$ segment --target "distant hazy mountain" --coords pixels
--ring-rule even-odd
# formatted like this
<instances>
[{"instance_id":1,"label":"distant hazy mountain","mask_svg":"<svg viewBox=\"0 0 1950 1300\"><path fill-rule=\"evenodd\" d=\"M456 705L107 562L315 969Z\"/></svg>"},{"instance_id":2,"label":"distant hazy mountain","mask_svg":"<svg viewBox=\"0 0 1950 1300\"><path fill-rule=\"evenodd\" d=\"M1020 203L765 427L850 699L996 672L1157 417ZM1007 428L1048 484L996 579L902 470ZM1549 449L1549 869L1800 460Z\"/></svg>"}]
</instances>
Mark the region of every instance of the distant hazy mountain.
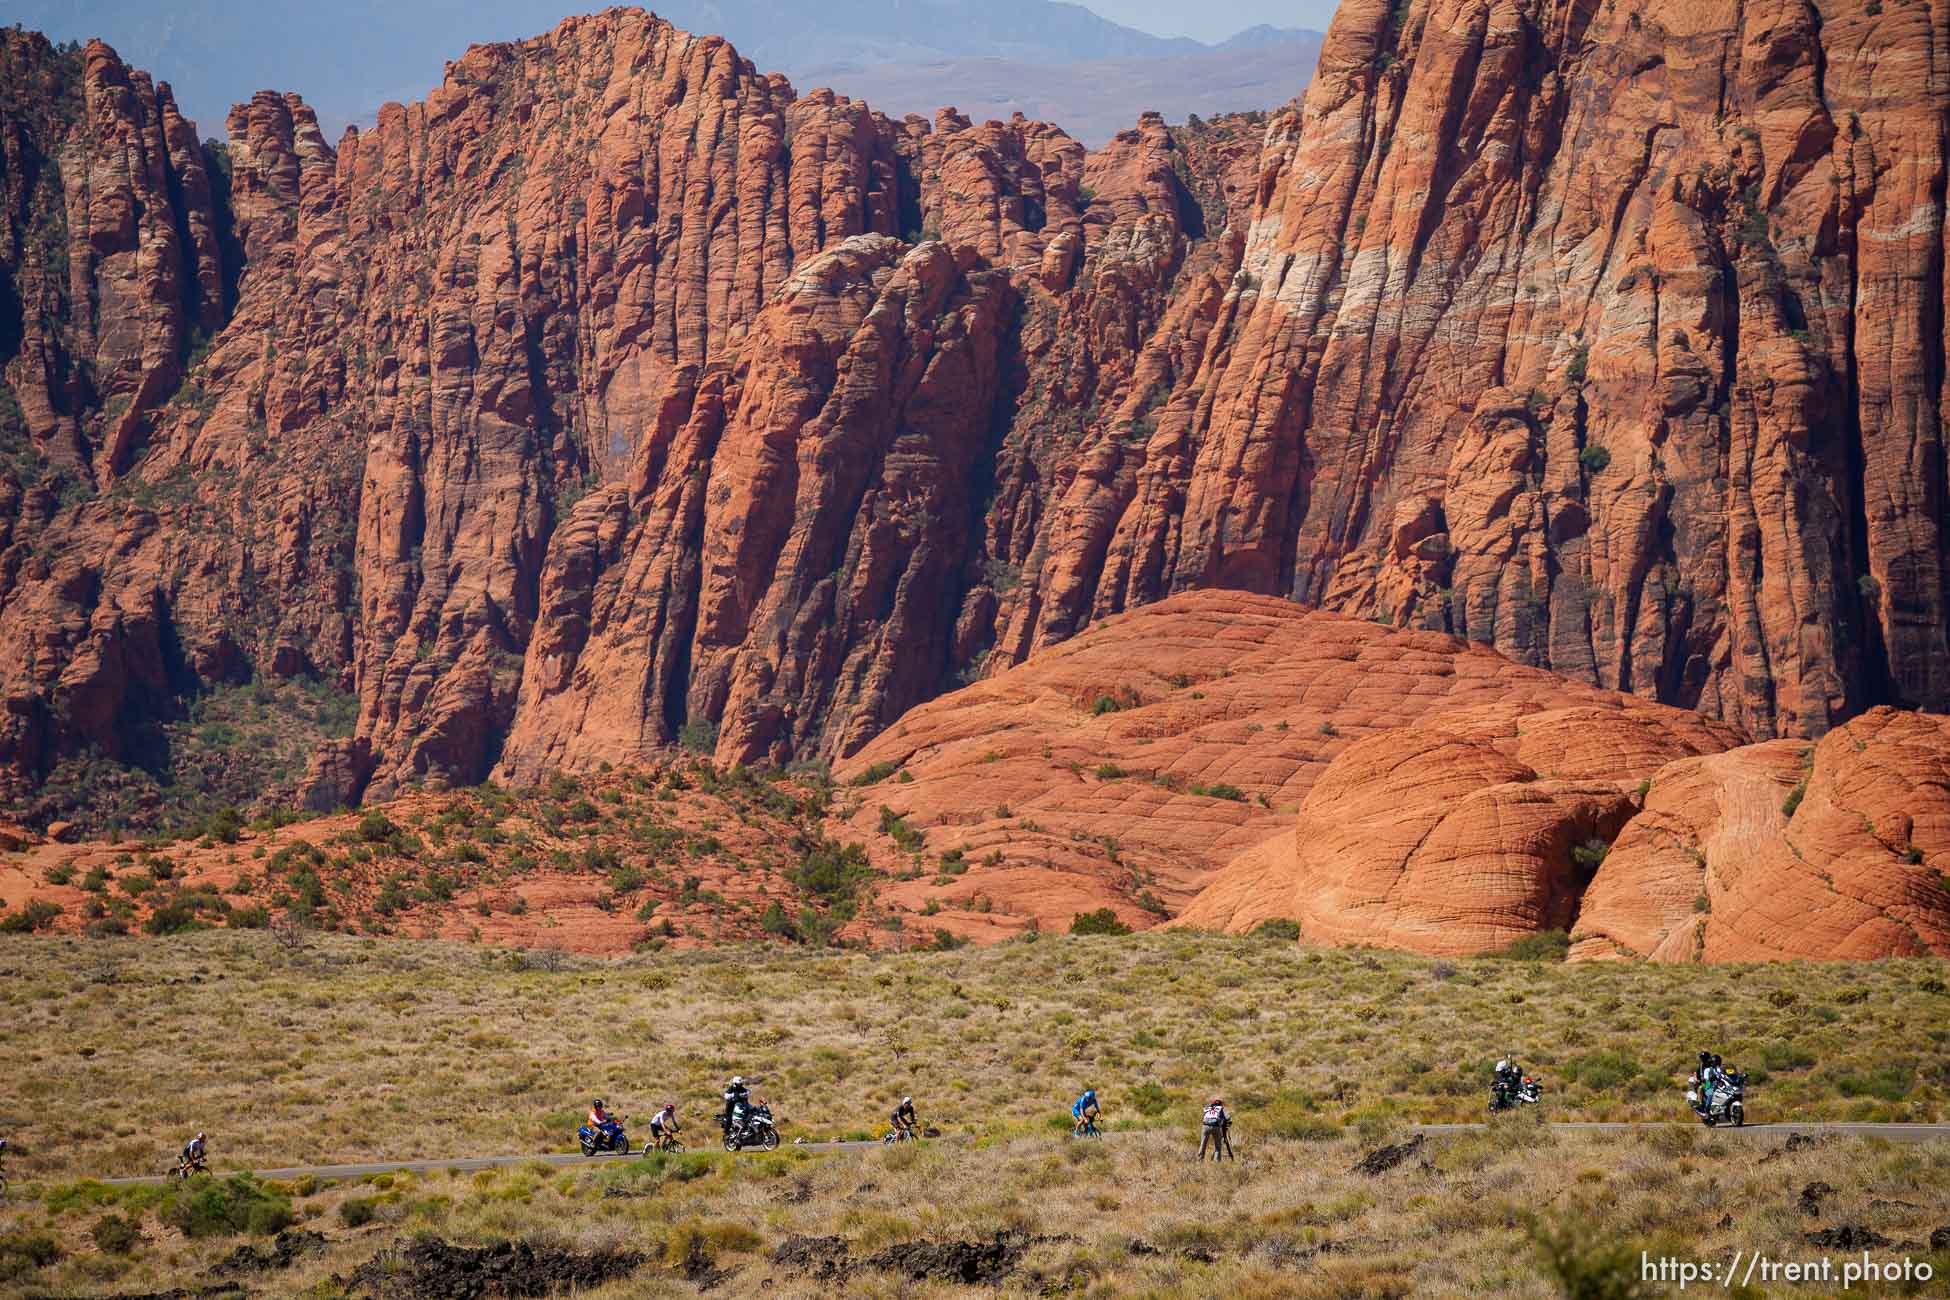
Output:
<instances>
[{"instance_id":1,"label":"distant hazy mountain","mask_svg":"<svg viewBox=\"0 0 1950 1300\"><path fill-rule=\"evenodd\" d=\"M996 115L992 105L1027 103L1094 143L1153 107L1170 115L1271 107L1311 76L1319 34L1259 25L1214 48L1187 38L1162 38L1105 19L1079 5L1042 0L825 0L817 6L788 0L675 0L655 10L689 31L724 35L761 69L783 71L802 89L824 84L891 111L923 111L953 103L972 115ZM440 80L442 64L476 42L517 39L543 31L568 14L599 6L550 0L448 0L277 6L270 22L262 0L0 0L0 19L42 31L57 40L102 36L135 66L173 83L180 103L208 135L220 135L228 106L263 88L298 91L313 105L331 136L349 122L368 120L383 102L420 98Z\"/></svg>"},{"instance_id":2,"label":"distant hazy mountain","mask_svg":"<svg viewBox=\"0 0 1950 1300\"><path fill-rule=\"evenodd\" d=\"M1005 119L1014 112L1060 124L1070 134L1094 147L1134 124L1140 112L1156 109L1169 120L1278 106L1300 93L1311 79L1321 50L1321 34L1303 31L1281 42L1230 48L1201 48L1195 53L1172 57L1040 63L994 58L800 68L792 76L799 89L831 86L896 117L911 112L929 116L935 108L950 104L974 120Z\"/></svg>"}]
</instances>

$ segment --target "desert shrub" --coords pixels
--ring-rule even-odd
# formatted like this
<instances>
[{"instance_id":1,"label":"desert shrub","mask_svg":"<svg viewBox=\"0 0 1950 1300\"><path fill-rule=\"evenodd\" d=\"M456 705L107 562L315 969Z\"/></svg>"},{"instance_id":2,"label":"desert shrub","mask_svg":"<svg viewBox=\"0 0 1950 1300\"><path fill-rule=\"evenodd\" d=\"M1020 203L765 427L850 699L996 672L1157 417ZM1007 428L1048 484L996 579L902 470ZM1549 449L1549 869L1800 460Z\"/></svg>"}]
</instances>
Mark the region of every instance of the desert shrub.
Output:
<instances>
[{"instance_id":1,"label":"desert shrub","mask_svg":"<svg viewBox=\"0 0 1950 1300\"><path fill-rule=\"evenodd\" d=\"M1631 1300L1652 1294L1641 1279L1640 1250L1635 1243L1617 1236L1592 1232L1568 1219L1558 1225L1531 1224L1531 1240L1544 1272L1555 1280L1565 1300Z\"/></svg>"},{"instance_id":2,"label":"desert shrub","mask_svg":"<svg viewBox=\"0 0 1950 1300\"><path fill-rule=\"evenodd\" d=\"M883 761L871 765L848 783L850 786L861 787L875 784L898 771L900 765L893 761Z\"/></svg>"},{"instance_id":3,"label":"desert shrub","mask_svg":"<svg viewBox=\"0 0 1950 1300\"><path fill-rule=\"evenodd\" d=\"M1591 445L1583 449L1579 455L1580 462L1587 471L1593 474L1599 473L1608 467L1612 457L1607 449L1597 445Z\"/></svg>"},{"instance_id":4,"label":"desert shrub","mask_svg":"<svg viewBox=\"0 0 1950 1300\"><path fill-rule=\"evenodd\" d=\"M270 914L264 906L251 906L233 909L227 919L227 923L231 928L246 929L266 929L270 923Z\"/></svg>"},{"instance_id":5,"label":"desert shrub","mask_svg":"<svg viewBox=\"0 0 1950 1300\"><path fill-rule=\"evenodd\" d=\"M1631 1058L1618 1051L1602 1050L1576 1055L1565 1061L1560 1070L1566 1081L1581 1083L1594 1092L1609 1092L1618 1090L1638 1076L1641 1067Z\"/></svg>"},{"instance_id":6,"label":"desert shrub","mask_svg":"<svg viewBox=\"0 0 1950 1300\"><path fill-rule=\"evenodd\" d=\"M1166 1090L1155 1082L1147 1080L1127 1090L1125 1098L1131 1106L1141 1114L1150 1117L1161 1115L1170 1107L1171 1099Z\"/></svg>"},{"instance_id":7,"label":"desert shrub","mask_svg":"<svg viewBox=\"0 0 1950 1300\"><path fill-rule=\"evenodd\" d=\"M152 912L143 924L144 933L159 936L175 934L201 927L195 910L184 901L172 901Z\"/></svg>"},{"instance_id":8,"label":"desert shrub","mask_svg":"<svg viewBox=\"0 0 1950 1300\"><path fill-rule=\"evenodd\" d=\"M390 843L398 839L401 833L399 828L385 813L375 810L365 813L361 818L357 829L358 839L369 844L381 844ZM278 865L274 857L273 866ZM280 851L280 858L284 851Z\"/></svg>"},{"instance_id":9,"label":"desert shrub","mask_svg":"<svg viewBox=\"0 0 1950 1300\"><path fill-rule=\"evenodd\" d=\"M665 1236L663 1259L668 1266L690 1270L711 1265L722 1251L751 1252L760 1246L761 1238L750 1229L737 1222L690 1219L671 1226Z\"/></svg>"},{"instance_id":10,"label":"desert shrub","mask_svg":"<svg viewBox=\"0 0 1950 1300\"><path fill-rule=\"evenodd\" d=\"M237 1174L222 1180L196 1184L180 1190L161 1208L161 1219L191 1238L242 1234L271 1235L288 1227L295 1221L289 1197L276 1194L249 1174Z\"/></svg>"},{"instance_id":11,"label":"desert shrub","mask_svg":"<svg viewBox=\"0 0 1950 1300\"><path fill-rule=\"evenodd\" d=\"M338 1208L338 1213L341 1223L347 1228L358 1228L370 1223L376 1216L378 1205L376 1198L354 1197L341 1202Z\"/></svg>"},{"instance_id":12,"label":"desert shrub","mask_svg":"<svg viewBox=\"0 0 1950 1300\"><path fill-rule=\"evenodd\" d=\"M789 939L796 939L800 936L789 915L778 901L773 900L762 914L760 924L766 933Z\"/></svg>"},{"instance_id":13,"label":"desert shrub","mask_svg":"<svg viewBox=\"0 0 1950 1300\"><path fill-rule=\"evenodd\" d=\"M823 836L817 838L801 837L801 862L791 875L794 885L827 901L851 900L858 888L872 876L863 846L856 844L845 844Z\"/></svg>"},{"instance_id":14,"label":"desert shrub","mask_svg":"<svg viewBox=\"0 0 1950 1300\"><path fill-rule=\"evenodd\" d=\"M63 1253L57 1240L49 1233L20 1231L0 1235L0 1282L18 1280L31 1271L58 1262Z\"/></svg>"},{"instance_id":15,"label":"desert shrub","mask_svg":"<svg viewBox=\"0 0 1950 1300\"><path fill-rule=\"evenodd\" d=\"M1244 802L1246 797L1243 791L1228 783L1221 782L1208 785L1193 783L1188 791L1194 795L1237 802Z\"/></svg>"},{"instance_id":16,"label":"desert shrub","mask_svg":"<svg viewBox=\"0 0 1950 1300\"><path fill-rule=\"evenodd\" d=\"M1566 958L1570 944L1566 931L1554 929L1523 936L1489 955L1501 959L1544 962L1562 961Z\"/></svg>"},{"instance_id":17,"label":"desert shrub","mask_svg":"<svg viewBox=\"0 0 1950 1300\"><path fill-rule=\"evenodd\" d=\"M1900 1101L1909 1095L1915 1084L1915 1071L1908 1063L1899 1062L1870 1069L1843 1074L1836 1081L1836 1087L1842 1096L1851 1098L1866 1097L1887 1101Z\"/></svg>"},{"instance_id":18,"label":"desert shrub","mask_svg":"<svg viewBox=\"0 0 1950 1300\"><path fill-rule=\"evenodd\" d=\"M1268 1136L1288 1140L1314 1141L1331 1139L1340 1136L1340 1127L1318 1113L1316 1100L1309 1094L1294 1090L1283 1090L1269 1099L1240 1098L1237 1107L1243 1122L1249 1121L1256 1131L1263 1130Z\"/></svg>"},{"instance_id":19,"label":"desert shrub","mask_svg":"<svg viewBox=\"0 0 1950 1300\"><path fill-rule=\"evenodd\" d=\"M1298 920L1281 917L1263 921L1251 931L1252 937L1265 940L1284 942L1298 941L1303 934Z\"/></svg>"},{"instance_id":20,"label":"desert shrub","mask_svg":"<svg viewBox=\"0 0 1950 1300\"><path fill-rule=\"evenodd\" d=\"M1781 807L1782 814L1787 817L1792 817L1805 797L1807 786L1807 780L1804 776L1793 788L1785 798Z\"/></svg>"},{"instance_id":21,"label":"desert shrub","mask_svg":"<svg viewBox=\"0 0 1950 1300\"><path fill-rule=\"evenodd\" d=\"M1106 695L1095 698L1090 711L1093 716L1100 716L1122 710L1123 706L1113 697Z\"/></svg>"},{"instance_id":22,"label":"desert shrub","mask_svg":"<svg viewBox=\"0 0 1950 1300\"><path fill-rule=\"evenodd\" d=\"M1115 763L1105 762L1096 766L1095 775L1102 780L1114 780L1123 778L1127 775L1126 771Z\"/></svg>"},{"instance_id":23,"label":"desert shrub","mask_svg":"<svg viewBox=\"0 0 1950 1300\"><path fill-rule=\"evenodd\" d=\"M47 868L44 874L44 879L49 885L62 886L69 884L73 879L75 872L71 865L64 863Z\"/></svg>"},{"instance_id":24,"label":"desert shrub","mask_svg":"<svg viewBox=\"0 0 1950 1300\"><path fill-rule=\"evenodd\" d=\"M907 824L903 815L895 813L890 807L882 806L879 815L879 828L882 833L890 835L902 850L910 852L917 851L925 846L925 835Z\"/></svg>"},{"instance_id":25,"label":"desert shrub","mask_svg":"<svg viewBox=\"0 0 1950 1300\"><path fill-rule=\"evenodd\" d=\"M1610 846L1605 840L1594 838L1574 846L1571 851L1572 864L1587 879L1594 874L1607 856Z\"/></svg>"},{"instance_id":26,"label":"desert shrub","mask_svg":"<svg viewBox=\"0 0 1950 1300\"><path fill-rule=\"evenodd\" d=\"M108 1254L129 1254L141 1241L140 1224L128 1217L110 1214L97 1221L90 1230L90 1235L99 1249Z\"/></svg>"},{"instance_id":27,"label":"desert shrub","mask_svg":"<svg viewBox=\"0 0 1950 1300\"><path fill-rule=\"evenodd\" d=\"M1131 928L1119 920L1112 908L1106 907L1095 911L1073 915L1069 933L1079 935L1104 935L1119 936L1131 934Z\"/></svg>"},{"instance_id":28,"label":"desert shrub","mask_svg":"<svg viewBox=\"0 0 1950 1300\"><path fill-rule=\"evenodd\" d=\"M48 928L63 911L60 905L41 899L31 900L21 909L0 918L0 933L29 933Z\"/></svg>"},{"instance_id":29,"label":"desert shrub","mask_svg":"<svg viewBox=\"0 0 1950 1300\"><path fill-rule=\"evenodd\" d=\"M709 754L715 751L718 741L719 725L708 720L695 720L685 724L679 729L678 740L681 749L698 754Z\"/></svg>"},{"instance_id":30,"label":"desert shrub","mask_svg":"<svg viewBox=\"0 0 1950 1300\"><path fill-rule=\"evenodd\" d=\"M1816 1064L1816 1057L1801 1048L1782 1041L1771 1041L1761 1045L1759 1050L1761 1063L1767 1070L1777 1072L1796 1071L1810 1068Z\"/></svg>"},{"instance_id":31,"label":"desert shrub","mask_svg":"<svg viewBox=\"0 0 1950 1300\"><path fill-rule=\"evenodd\" d=\"M216 810L205 819L202 834L220 843L233 844L239 841L243 822L236 807L226 806Z\"/></svg>"}]
</instances>

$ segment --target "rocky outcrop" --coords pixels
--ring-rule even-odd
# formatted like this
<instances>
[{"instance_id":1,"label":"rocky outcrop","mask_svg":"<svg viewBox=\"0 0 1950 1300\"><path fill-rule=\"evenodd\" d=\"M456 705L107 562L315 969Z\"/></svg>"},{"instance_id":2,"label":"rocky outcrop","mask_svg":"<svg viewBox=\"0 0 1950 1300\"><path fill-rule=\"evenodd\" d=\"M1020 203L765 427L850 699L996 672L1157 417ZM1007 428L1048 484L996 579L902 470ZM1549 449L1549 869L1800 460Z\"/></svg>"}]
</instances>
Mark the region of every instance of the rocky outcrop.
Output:
<instances>
[{"instance_id":1,"label":"rocky outcrop","mask_svg":"<svg viewBox=\"0 0 1950 1300\"><path fill-rule=\"evenodd\" d=\"M856 235L801 265L757 319L729 365L681 376L668 392L627 486L586 498L560 533L541 583L542 618L530 647L523 695L501 774L520 781L565 764L639 759L718 718L717 750L783 763L796 753L852 749L931 691L951 668L956 584L974 511L970 490L995 398L1000 344L1014 305L1006 274L975 270L979 259L932 240L910 248L889 235Z\"/></svg>"},{"instance_id":2,"label":"rocky outcrop","mask_svg":"<svg viewBox=\"0 0 1950 1300\"><path fill-rule=\"evenodd\" d=\"M1681 712L1616 697L1601 704L1553 708L1505 701L1441 713L1362 741L1341 753L1308 793L1290 834L1228 866L1176 921L1197 928L1243 930L1275 917L1295 919L1310 942L1369 944L1451 955L1488 951L1544 929L1569 930L1608 846L1639 808L1640 786L1670 760L1723 750L1736 738Z\"/></svg>"},{"instance_id":3,"label":"rocky outcrop","mask_svg":"<svg viewBox=\"0 0 1950 1300\"><path fill-rule=\"evenodd\" d=\"M1883 708L1872 711L1833 731L1815 746L1780 740L1671 764L1655 775L1643 812L1625 826L1587 894L1573 933L1573 958L1647 957L1657 960L1753 961L1792 958L1866 958L1950 954L1950 726L1950 719Z\"/></svg>"},{"instance_id":4,"label":"rocky outcrop","mask_svg":"<svg viewBox=\"0 0 1950 1300\"><path fill-rule=\"evenodd\" d=\"M1554 8L1538 0L1348 0L1303 103L1270 117L1171 127L1149 116L1093 154L1048 123L884 116L828 90L801 97L726 46L627 8L569 20L533 40L469 48L431 93L330 146L298 97L264 92L230 114L227 146L199 146L168 94L98 44L74 54L5 34L0 427L0 794L17 807L103 756L169 775L159 731L201 694L267 678L310 679L357 699L356 736L331 738L300 794L318 806L637 755L681 737L727 761L845 760L916 703L1019 664L1112 616L1195 588L1251 592L1461 638L1562 677L1699 712L1754 736L1818 735L1877 704L1950 708L1942 321L1949 27L1921 5Z\"/></svg>"},{"instance_id":5,"label":"rocky outcrop","mask_svg":"<svg viewBox=\"0 0 1950 1300\"><path fill-rule=\"evenodd\" d=\"M1445 634L1398 631L1268 597L1212 591L1186 593L1105 622L1009 671L912 710L834 772L842 781L865 782L852 833L913 840L920 878L883 884L882 902L911 911L939 908L930 922L988 938L1032 924L1065 929L1076 914L1108 906L1130 925L1149 926L1179 914L1200 928L1245 930L1304 901L1288 860L1278 881L1227 863L1277 835L1289 860L1296 840L1376 877L1386 848L1414 849L1419 836L1481 788L1511 787L1451 827L1476 826L1419 856L1401 881L1404 908L1427 905L1434 925L1456 906L1503 914L1510 935L1565 921L1571 845L1613 834L1635 806L1637 781L1674 757L1720 751L1742 739L1734 730L1689 713L1570 683ZM1508 897L1486 898L1485 880Z\"/></svg>"},{"instance_id":6,"label":"rocky outcrop","mask_svg":"<svg viewBox=\"0 0 1950 1300\"><path fill-rule=\"evenodd\" d=\"M1241 932L1274 917L1295 920L1306 942L1386 946L1439 955L1479 954L1547 929L1569 932L1572 960L1740 961L1950 955L1950 896L1941 864L1950 859L1950 727L1942 717L1879 708L1831 732L1818 745L1782 740L1722 749L1725 740L1634 702L1605 710L1500 704L1436 715L1348 747L1314 784L1291 830L1234 858L1172 923Z\"/></svg>"}]
</instances>

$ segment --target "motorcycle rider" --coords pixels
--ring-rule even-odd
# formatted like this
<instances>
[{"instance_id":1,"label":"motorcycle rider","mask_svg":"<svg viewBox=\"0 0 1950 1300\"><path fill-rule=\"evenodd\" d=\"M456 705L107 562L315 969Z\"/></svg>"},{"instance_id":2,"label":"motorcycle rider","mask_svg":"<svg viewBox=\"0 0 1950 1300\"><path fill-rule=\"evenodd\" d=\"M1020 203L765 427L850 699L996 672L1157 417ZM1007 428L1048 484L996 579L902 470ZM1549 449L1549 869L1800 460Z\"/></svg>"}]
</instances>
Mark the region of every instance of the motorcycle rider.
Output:
<instances>
[{"instance_id":1,"label":"motorcycle rider","mask_svg":"<svg viewBox=\"0 0 1950 1300\"><path fill-rule=\"evenodd\" d=\"M1714 1093L1720 1088L1723 1081L1721 1057L1717 1054L1702 1050L1699 1055L1699 1065L1698 1076L1702 1113L1711 1112Z\"/></svg>"},{"instance_id":2,"label":"motorcycle rider","mask_svg":"<svg viewBox=\"0 0 1950 1300\"><path fill-rule=\"evenodd\" d=\"M917 1118L912 1096L903 1098L900 1104L892 1113L891 1119L897 1138L901 1136L915 1137Z\"/></svg>"},{"instance_id":3,"label":"motorcycle rider","mask_svg":"<svg viewBox=\"0 0 1950 1300\"><path fill-rule=\"evenodd\" d=\"M744 1113L750 1102L750 1091L743 1076L734 1076L725 1088L723 1096L724 1107L723 1114L723 1124L729 1132L742 1124Z\"/></svg>"},{"instance_id":4,"label":"motorcycle rider","mask_svg":"<svg viewBox=\"0 0 1950 1300\"><path fill-rule=\"evenodd\" d=\"M1073 1104L1072 1113L1075 1133L1081 1135L1089 1124L1093 1124L1100 1113L1100 1109L1095 1088L1086 1088Z\"/></svg>"},{"instance_id":5,"label":"motorcycle rider","mask_svg":"<svg viewBox=\"0 0 1950 1300\"><path fill-rule=\"evenodd\" d=\"M587 1125L598 1138L606 1142L612 1140L621 1130L621 1124L607 1112L604 1101L600 1098L595 1098L592 1103L587 1119Z\"/></svg>"},{"instance_id":6,"label":"motorcycle rider","mask_svg":"<svg viewBox=\"0 0 1950 1300\"><path fill-rule=\"evenodd\" d=\"M674 1102L667 1101L662 1108L653 1115L650 1121L650 1130L656 1147L661 1150L667 1147L680 1131L675 1112Z\"/></svg>"},{"instance_id":7,"label":"motorcycle rider","mask_svg":"<svg viewBox=\"0 0 1950 1300\"><path fill-rule=\"evenodd\" d=\"M1215 1162L1230 1156L1236 1160L1230 1147L1229 1134L1231 1118L1221 1098L1215 1096L1206 1107L1203 1115L1199 1160L1204 1161L1208 1141L1211 1145Z\"/></svg>"},{"instance_id":8,"label":"motorcycle rider","mask_svg":"<svg viewBox=\"0 0 1950 1300\"><path fill-rule=\"evenodd\" d=\"M1519 1067L1507 1057L1496 1062L1492 1088L1492 1106L1513 1104L1516 1099L1522 1076Z\"/></svg>"}]
</instances>

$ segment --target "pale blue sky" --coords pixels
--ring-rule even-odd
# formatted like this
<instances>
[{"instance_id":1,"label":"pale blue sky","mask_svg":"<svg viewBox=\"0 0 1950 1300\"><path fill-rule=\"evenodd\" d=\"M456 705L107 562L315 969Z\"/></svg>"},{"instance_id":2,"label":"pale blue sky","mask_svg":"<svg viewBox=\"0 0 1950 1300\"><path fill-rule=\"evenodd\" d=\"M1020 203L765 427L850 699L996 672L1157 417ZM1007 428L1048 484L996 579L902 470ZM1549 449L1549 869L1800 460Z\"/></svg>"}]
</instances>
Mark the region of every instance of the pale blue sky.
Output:
<instances>
[{"instance_id":1,"label":"pale blue sky","mask_svg":"<svg viewBox=\"0 0 1950 1300\"><path fill-rule=\"evenodd\" d=\"M0 25L18 22L60 41L100 35L133 65L172 83L179 102L205 135L222 135L225 112L260 88L298 92L316 109L330 139L349 121L368 121L381 103L418 99L441 80L443 61L458 57L472 42L516 39L544 32L566 15L600 10L609 0L96 0L0 0ZM724 35L763 70L785 72L797 82L848 88L849 69L937 64L945 59L984 59L1038 63L1182 55L1161 37L1216 43L1252 26L1326 29L1334 10L1331 0L1095 0L1085 5L1039 0L638 0L693 33ZM944 83L943 102L952 102L967 89ZM1269 101L1233 105L1262 109L1287 97L1283 89Z\"/></svg>"},{"instance_id":2,"label":"pale blue sky","mask_svg":"<svg viewBox=\"0 0 1950 1300\"><path fill-rule=\"evenodd\" d=\"M1199 0L1198 4L1182 0L1092 0L1084 6L1113 21L1163 36L1187 36L1210 43L1222 40L1247 27L1264 24L1276 27L1326 29L1337 6L1329 0Z\"/></svg>"}]
</instances>

